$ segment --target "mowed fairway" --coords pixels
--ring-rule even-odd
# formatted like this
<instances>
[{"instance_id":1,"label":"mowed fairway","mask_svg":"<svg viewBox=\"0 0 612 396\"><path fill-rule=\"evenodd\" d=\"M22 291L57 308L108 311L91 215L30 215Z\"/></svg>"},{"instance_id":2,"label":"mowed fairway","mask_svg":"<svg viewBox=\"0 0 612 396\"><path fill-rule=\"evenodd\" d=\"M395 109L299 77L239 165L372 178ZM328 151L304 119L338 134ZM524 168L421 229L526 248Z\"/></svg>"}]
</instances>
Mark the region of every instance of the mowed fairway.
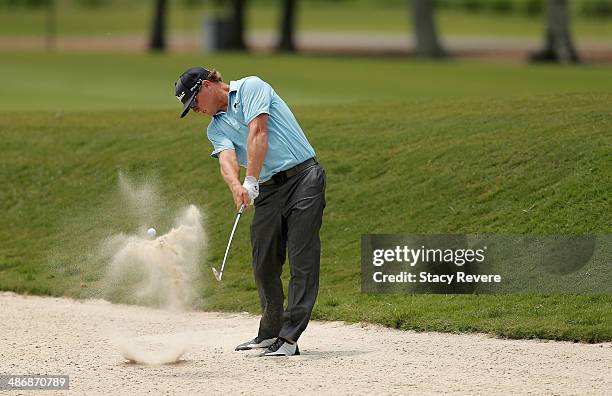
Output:
<instances>
[{"instance_id":1,"label":"mowed fairway","mask_svg":"<svg viewBox=\"0 0 612 396\"><path fill-rule=\"evenodd\" d=\"M214 161L209 159L210 145L205 136L206 119L192 116L180 121L172 82L183 69L196 63L220 68L227 80L254 73L269 81L293 108L327 172L327 207L324 219L321 288L314 318L372 322L402 329L485 332L513 338L543 338L597 342L612 340L612 300L611 296L534 295L434 295L377 296L360 294L360 235L368 233L467 233L602 234L611 232L610 197L611 171L612 86L606 84L610 69L590 67L505 67L488 65L337 58L253 57L238 56L190 57L13 54L0 63L2 164L0 171L2 216L0 220L0 289L28 293L82 297L101 296L96 288L105 267L91 256L104 237L117 232L130 232L137 225L117 203L118 171L139 179L156 179L167 206L158 228L168 227L173 210L191 202L205 210L209 247L203 267L202 309L258 312L257 294L250 270L249 211L239 228L223 283L215 283L208 266L221 260L235 208Z\"/></svg>"}]
</instances>

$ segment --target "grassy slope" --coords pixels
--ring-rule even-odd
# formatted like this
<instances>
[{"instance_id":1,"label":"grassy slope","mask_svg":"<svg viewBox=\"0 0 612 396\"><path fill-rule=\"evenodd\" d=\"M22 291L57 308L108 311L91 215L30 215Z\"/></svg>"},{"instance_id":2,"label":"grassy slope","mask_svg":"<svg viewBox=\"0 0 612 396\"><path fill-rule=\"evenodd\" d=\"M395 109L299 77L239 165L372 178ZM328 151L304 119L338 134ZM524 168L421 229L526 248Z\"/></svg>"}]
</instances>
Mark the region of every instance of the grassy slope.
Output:
<instances>
[{"instance_id":1,"label":"grassy slope","mask_svg":"<svg viewBox=\"0 0 612 396\"><path fill-rule=\"evenodd\" d=\"M574 95L557 99L518 101L443 103L413 105L414 113L401 115L402 104L374 106L376 117L337 117L342 108L298 108L298 112L329 172L328 205L323 232L323 270L321 296L314 317L329 319L366 320L403 328L462 331L475 330L516 337L532 336L593 341L611 339L610 296L368 296L359 294L359 235L363 233L422 232L558 233L609 232L610 219L605 184L605 146L611 97ZM165 198L174 207L190 201L207 208L211 250L203 269L220 259L233 212L213 161L206 160L206 143L185 125L178 128L174 113L97 113L56 118L47 114L33 116L15 115L3 117L2 140L8 142L2 176L4 186L2 240L11 242L2 252L0 289L38 293L87 295L100 274L88 261L88 254L102 237L115 230L129 231L132 225L106 201L112 201L118 168L136 176L154 174L161 180ZM209 283L202 289L207 309L258 311L249 266L248 228L240 228L227 277L222 285ZM80 282L89 283L89 289L79 290ZM373 133L355 133L357 126ZM510 126L518 113L522 121ZM535 109L551 113L544 118ZM587 120L593 128L579 127ZM28 156L23 156L23 146L28 146Z\"/></svg>"},{"instance_id":2,"label":"grassy slope","mask_svg":"<svg viewBox=\"0 0 612 396\"><path fill-rule=\"evenodd\" d=\"M412 29L412 22L405 6L372 7L373 2L359 5L327 4L313 4L305 2L301 4L298 16L298 31L355 31L379 33L406 33ZM64 35L106 35L137 34L148 31L152 13L148 3L146 6L134 5L113 8L85 9L74 7L64 7L59 9L57 19L58 33ZM542 17L530 17L519 14L499 15L488 13L467 13L459 11L442 9L437 15L439 27L443 35L454 36L484 36L541 37L543 33ZM44 34L46 13L42 10L3 9L0 15L0 35L11 36ZM169 32L199 32L203 18L211 15L210 10L201 8L191 9L174 6L169 9ZM572 20L576 39L604 39L612 37L612 30L609 19L596 19L575 15ZM248 7L247 18L247 28L252 31L276 31L279 17L279 8L266 5Z\"/></svg>"},{"instance_id":3,"label":"grassy slope","mask_svg":"<svg viewBox=\"0 0 612 396\"><path fill-rule=\"evenodd\" d=\"M322 319L366 320L404 329L455 331L482 331L510 337L539 337L593 342L612 339L612 299L608 296L526 296L362 295L359 291L359 240L362 233L591 233L610 233L609 191L610 179L610 128L612 97L606 92L594 93L599 69L498 68L473 65L436 65L408 62L365 61L365 69L394 70L407 95L396 95L400 88L387 84L374 91L359 76L360 60L344 74L345 60L319 59L262 58L249 61L254 69L277 75L279 90L301 104L294 108L328 172L328 205L324 221L321 290L314 316ZM63 113L9 112L0 116L0 137L3 143L0 173L2 216L0 223L0 289L56 295L92 296L101 273L100 263L90 257L101 238L110 233L133 230L135 223L118 204L116 194L118 169L136 177L152 177L158 179L168 208L157 228L166 228L171 210L192 202L206 209L210 248L204 263L203 309L258 311L256 292L250 271L248 227L250 212L238 231L226 279L220 284L213 282L207 266L221 259L233 213L229 195L218 174L216 162L208 159L209 145L202 134L203 120L193 117L179 122L174 111L107 111ZM311 66L318 61L333 72L339 86L348 89L350 99L362 99L371 92L376 101L335 104L337 92L324 84L313 84L302 98L298 94L308 81L290 80L286 68ZM160 58L157 66L135 82L144 90L133 93L143 105L167 106L156 89L164 72L181 67L187 58ZM70 101L74 94L65 90L53 104L82 110L84 104ZM149 58L117 58L113 60L132 70ZM92 70L113 88L109 64ZM233 72L238 70L239 57L217 58ZM501 87L508 87L512 97L491 98ZM96 58L73 57L68 62L94 62ZM553 94L580 88L592 93ZM115 106L136 100L117 96ZM305 104L320 96L325 105ZM96 109L97 95L84 103ZM117 87L124 83L122 73L117 73ZM408 88L412 82L419 88L415 93ZM15 68L13 76L29 72ZM153 87L139 83L155 80ZM438 78L426 78L430 71ZM53 72L47 78L56 82Z\"/></svg>"}]
</instances>

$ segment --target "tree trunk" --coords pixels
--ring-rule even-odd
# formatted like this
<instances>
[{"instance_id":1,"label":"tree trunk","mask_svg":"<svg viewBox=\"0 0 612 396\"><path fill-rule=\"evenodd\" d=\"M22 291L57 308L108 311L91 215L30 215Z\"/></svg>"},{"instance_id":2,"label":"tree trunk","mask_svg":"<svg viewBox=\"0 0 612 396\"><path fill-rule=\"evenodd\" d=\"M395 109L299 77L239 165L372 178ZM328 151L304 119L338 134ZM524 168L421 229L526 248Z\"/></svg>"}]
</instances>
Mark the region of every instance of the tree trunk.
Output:
<instances>
[{"instance_id":1,"label":"tree trunk","mask_svg":"<svg viewBox=\"0 0 612 396\"><path fill-rule=\"evenodd\" d=\"M531 60L536 61L546 61L564 63L580 62L571 36L568 5L568 0L547 0L547 21L544 48L531 56Z\"/></svg>"},{"instance_id":2,"label":"tree trunk","mask_svg":"<svg viewBox=\"0 0 612 396\"><path fill-rule=\"evenodd\" d=\"M153 22L151 35L150 46L150 50L155 51L164 51L166 46L165 37L165 23L167 7L167 3L166 0L157 0L155 1Z\"/></svg>"},{"instance_id":3,"label":"tree trunk","mask_svg":"<svg viewBox=\"0 0 612 396\"><path fill-rule=\"evenodd\" d=\"M439 43L434 17L434 5L432 0L411 0L412 14L414 26L414 32L416 48L416 55L420 57L433 58L443 57L447 55Z\"/></svg>"},{"instance_id":4,"label":"tree trunk","mask_svg":"<svg viewBox=\"0 0 612 396\"><path fill-rule=\"evenodd\" d=\"M244 38L245 26L245 12L246 0L231 0L230 2L231 12L226 34L227 34L226 49L241 50L247 49Z\"/></svg>"},{"instance_id":5,"label":"tree trunk","mask_svg":"<svg viewBox=\"0 0 612 396\"><path fill-rule=\"evenodd\" d=\"M283 6L281 20L280 40L277 49L284 52L295 52L294 34L295 26L295 20L297 1L295 0L282 0Z\"/></svg>"},{"instance_id":6,"label":"tree trunk","mask_svg":"<svg viewBox=\"0 0 612 396\"><path fill-rule=\"evenodd\" d=\"M57 19L56 0L49 0L47 5L46 22L46 47L48 51L54 50L56 46L57 28Z\"/></svg>"}]
</instances>

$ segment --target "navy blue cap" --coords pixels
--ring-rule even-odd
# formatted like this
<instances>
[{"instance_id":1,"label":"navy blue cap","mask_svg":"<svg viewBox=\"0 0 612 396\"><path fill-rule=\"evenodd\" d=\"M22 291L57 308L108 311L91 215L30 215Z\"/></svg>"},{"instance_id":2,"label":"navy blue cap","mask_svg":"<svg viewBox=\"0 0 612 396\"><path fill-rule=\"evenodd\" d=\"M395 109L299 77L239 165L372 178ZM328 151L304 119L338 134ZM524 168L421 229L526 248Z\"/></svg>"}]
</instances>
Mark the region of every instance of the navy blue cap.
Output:
<instances>
[{"instance_id":1,"label":"navy blue cap","mask_svg":"<svg viewBox=\"0 0 612 396\"><path fill-rule=\"evenodd\" d=\"M183 104L183 109L180 115L181 119L189 112L191 104L197 94L202 83L206 79L207 79L210 73L207 69L200 67L192 67L184 72L175 83L175 95L179 101Z\"/></svg>"}]
</instances>

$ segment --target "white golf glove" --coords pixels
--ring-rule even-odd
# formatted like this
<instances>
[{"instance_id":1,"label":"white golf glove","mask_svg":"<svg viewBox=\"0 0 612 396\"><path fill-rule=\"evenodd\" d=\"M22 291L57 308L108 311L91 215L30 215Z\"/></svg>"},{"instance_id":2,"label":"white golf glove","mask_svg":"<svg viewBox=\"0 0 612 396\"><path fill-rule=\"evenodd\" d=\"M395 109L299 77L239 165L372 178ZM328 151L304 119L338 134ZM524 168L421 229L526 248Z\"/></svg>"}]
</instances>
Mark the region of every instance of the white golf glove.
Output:
<instances>
[{"instance_id":1,"label":"white golf glove","mask_svg":"<svg viewBox=\"0 0 612 396\"><path fill-rule=\"evenodd\" d=\"M250 204L253 204L254 200L258 197L259 193L259 185L258 181L255 177L251 176L246 176L243 183L243 187L247 190L249 197L251 201Z\"/></svg>"}]
</instances>

